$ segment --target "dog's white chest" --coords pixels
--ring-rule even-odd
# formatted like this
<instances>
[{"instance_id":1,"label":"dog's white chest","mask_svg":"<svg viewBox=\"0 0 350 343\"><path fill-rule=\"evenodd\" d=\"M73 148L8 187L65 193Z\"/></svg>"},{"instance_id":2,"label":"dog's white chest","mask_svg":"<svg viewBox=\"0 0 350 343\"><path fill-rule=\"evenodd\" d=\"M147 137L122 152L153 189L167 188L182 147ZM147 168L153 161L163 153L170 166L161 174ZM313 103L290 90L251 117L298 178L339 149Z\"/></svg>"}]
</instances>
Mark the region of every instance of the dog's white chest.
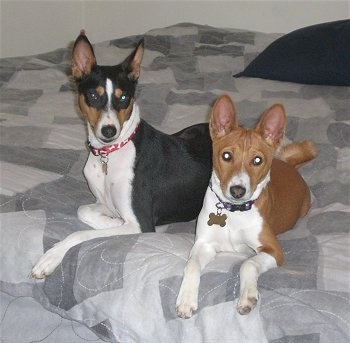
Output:
<instances>
[{"instance_id":1,"label":"dog's white chest","mask_svg":"<svg viewBox=\"0 0 350 343\"><path fill-rule=\"evenodd\" d=\"M244 212L234 212L228 214L227 223L226 227L223 229L228 231L227 232L233 250L240 250L236 248L239 247L243 244L247 245L255 250L260 245L259 236L261 232L262 228L263 222L262 218L259 212L254 205L251 210Z\"/></svg>"},{"instance_id":2,"label":"dog's white chest","mask_svg":"<svg viewBox=\"0 0 350 343\"><path fill-rule=\"evenodd\" d=\"M132 212L131 207L132 182L134 177L134 173L133 169L136 152L134 144L130 142L125 146L119 150L109 154L107 165L108 171L106 175L100 156L94 156L91 152L84 168L84 174L91 190L98 202L105 204L115 215L122 215L124 218L129 216Z\"/></svg>"},{"instance_id":3,"label":"dog's white chest","mask_svg":"<svg viewBox=\"0 0 350 343\"><path fill-rule=\"evenodd\" d=\"M211 224L209 219L211 214L216 212L216 205L217 200L213 197L213 193L210 190L206 195L203 208L199 215L198 220L196 236L196 240L202 240L215 245L216 251L242 251L242 246L248 246L253 249L258 248L261 244L259 238L263 225L263 220L257 208L253 205L249 211L241 212L230 212L226 210L222 210L222 214L227 216L224 227L217 224L209 225Z\"/></svg>"}]
</instances>

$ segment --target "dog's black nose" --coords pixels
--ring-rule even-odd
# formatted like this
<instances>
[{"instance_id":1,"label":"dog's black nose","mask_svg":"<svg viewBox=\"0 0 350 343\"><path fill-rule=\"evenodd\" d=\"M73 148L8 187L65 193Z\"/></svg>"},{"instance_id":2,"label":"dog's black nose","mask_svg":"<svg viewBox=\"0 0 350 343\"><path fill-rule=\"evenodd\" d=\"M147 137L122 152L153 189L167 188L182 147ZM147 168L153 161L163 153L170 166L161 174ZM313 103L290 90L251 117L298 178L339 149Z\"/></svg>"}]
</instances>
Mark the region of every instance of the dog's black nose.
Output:
<instances>
[{"instance_id":1,"label":"dog's black nose","mask_svg":"<svg viewBox=\"0 0 350 343\"><path fill-rule=\"evenodd\" d=\"M235 186L230 187L230 192L233 197L237 199L238 199L242 198L245 194L246 193L246 189L244 187L237 185Z\"/></svg>"},{"instance_id":2,"label":"dog's black nose","mask_svg":"<svg viewBox=\"0 0 350 343\"><path fill-rule=\"evenodd\" d=\"M114 137L117 131L115 126L113 125L105 125L107 126L103 126L101 130L102 135L108 139Z\"/></svg>"}]
</instances>

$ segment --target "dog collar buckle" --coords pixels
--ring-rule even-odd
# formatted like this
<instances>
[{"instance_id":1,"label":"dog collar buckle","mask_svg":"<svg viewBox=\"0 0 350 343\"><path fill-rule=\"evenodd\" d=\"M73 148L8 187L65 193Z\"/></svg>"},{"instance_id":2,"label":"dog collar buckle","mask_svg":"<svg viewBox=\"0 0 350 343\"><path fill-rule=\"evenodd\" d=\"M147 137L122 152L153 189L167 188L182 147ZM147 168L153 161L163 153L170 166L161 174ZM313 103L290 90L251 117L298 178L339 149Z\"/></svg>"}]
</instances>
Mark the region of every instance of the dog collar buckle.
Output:
<instances>
[{"instance_id":1,"label":"dog collar buckle","mask_svg":"<svg viewBox=\"0 0 350 343\"><path fill-rule=\"evenodd\" d=\"M224 208L231 212L239 211L242 212L251 210L252 207L255 201L253 200L240 204L233 204L224 202L223 204Z\"/></svg>"}]
</instances>

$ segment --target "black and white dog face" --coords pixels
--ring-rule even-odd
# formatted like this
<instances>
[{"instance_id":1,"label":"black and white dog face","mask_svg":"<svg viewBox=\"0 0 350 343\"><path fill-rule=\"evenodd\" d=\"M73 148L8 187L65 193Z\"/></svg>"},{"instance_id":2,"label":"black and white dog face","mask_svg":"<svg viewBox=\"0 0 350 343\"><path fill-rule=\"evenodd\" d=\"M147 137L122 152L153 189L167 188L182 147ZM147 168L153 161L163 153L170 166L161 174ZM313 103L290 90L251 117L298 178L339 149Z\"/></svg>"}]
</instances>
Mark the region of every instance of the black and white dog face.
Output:
<instances>
[{"instance_id":1,"label":"black and white dog face","mask_svg":"<svg viewBox=\"0 0 350 343\"><path fill-rule=\"evenodd\" d=\"M134 50L122 63L112 66L101 66L97 64L96 58L91 44L83 32L77 38L73 47L72 66L72 74L76 81L79 95L78 99L78 103L83 116L88 124L89 135L93 135L100 144L113 144L118 138L124 123L129 119L133 109L135 91L140 72L140 66L142 61L144 49L143 40L140 40Z\"/></svg>"}]
</instances>

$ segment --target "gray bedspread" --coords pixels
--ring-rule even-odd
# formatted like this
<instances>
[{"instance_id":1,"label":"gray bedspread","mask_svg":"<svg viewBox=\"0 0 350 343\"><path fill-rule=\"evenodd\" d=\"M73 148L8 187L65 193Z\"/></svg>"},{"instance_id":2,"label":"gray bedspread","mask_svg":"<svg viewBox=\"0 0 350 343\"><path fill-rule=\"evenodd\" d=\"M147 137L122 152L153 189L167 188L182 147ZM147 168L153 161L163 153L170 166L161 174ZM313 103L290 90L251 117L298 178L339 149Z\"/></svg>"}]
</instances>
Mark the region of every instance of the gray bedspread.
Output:
<instances>
[{"instance_id":1,"label":"gray bedspread","mask_svg":"<svg viewBox=\"0 0 350 343\"><path fill-rule=\"evenodd\" d=\"M170 134L192 124L207 121L210 105L219 93L229 93L235 101L242 125L253 125L265 108L277 102L284 103L288 116L287 139L291 141L309 139L315 142L319 155L313 162L300 169L312 192L312 207L307 217L297 223L294 229L280 236L286 260L283 267L268 271L259 278L260 299L257 308L247 316L240 316L235 309L239 286L239 268L244 256L231 253L219 254L203 273L200 286L198 312L189 320L178 319L175 312L175 301L182 277L182 272L194 239L195 222L174 224L160 228L154 233L97 239L79 245L71 249L53 275L42 281L31 280L27 276L32 266L43 252L70 233L88 227L77 220L76 211L79 206L94 201L81 172L87 157L85 126L78 114L75 97L69 75L70 51L68 47L35 56L0 59L1 105L1 186L0 190L1 208L1 320L0 325L1 343L38 342L125 342L162 343L197 342L344 343L350 341L349 199L350 91L348 87L315 86L252 78L234 78L253 58L280 35L209 27L192 24L180 24L172 27L156 29L141 35L95 44L95 50L99 64L116 64L126 57L138 39L144 36L146 49L137 94L142 117L157 128Z\"/></svg>"}]
</instances>

